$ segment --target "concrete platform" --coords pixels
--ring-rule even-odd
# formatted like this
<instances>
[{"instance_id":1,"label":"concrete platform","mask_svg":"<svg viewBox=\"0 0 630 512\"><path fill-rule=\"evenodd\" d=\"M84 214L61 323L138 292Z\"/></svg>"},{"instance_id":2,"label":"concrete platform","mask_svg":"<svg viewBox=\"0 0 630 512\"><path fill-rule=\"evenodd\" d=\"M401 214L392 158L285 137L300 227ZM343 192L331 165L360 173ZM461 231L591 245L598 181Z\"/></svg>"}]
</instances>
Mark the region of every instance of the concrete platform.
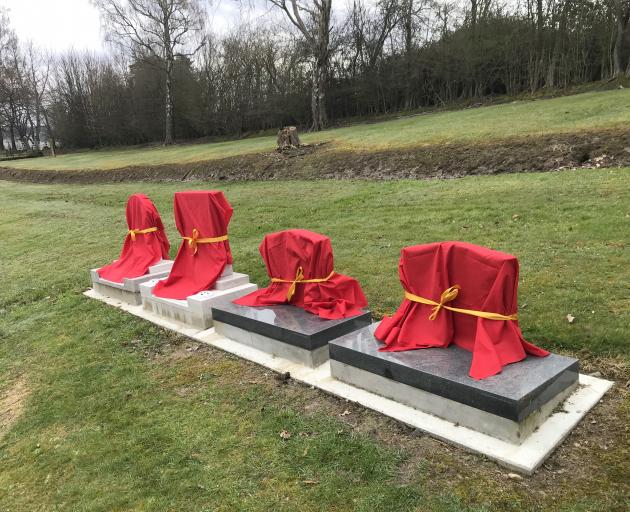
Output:
<instances>
[{"instance_id":1,"label":"concrete platform","mask_svg":"<svg viewBox=\"0 0 630 512\"><path fill-rule=\"evenodd\" d=\"M379 352L380 343L373 336L377 323L330 342L331 373L337 379L397 401L461 425L509 442L519 444L538 428L557 406L578 386L579 363L575 359L553 354L543 358L529 357L522 361L506 366L500 374L481 380L475 380L468 376L472 354L455 346L400 352Z\"/></svg>"},{"instance_id":2,"label":"concrete platform","mask_svg":"<svg viewBox=\"0 0 630 512\"><path fill-rule=\"evenodd\" d=\"M300 308L290 305L280 305L260 307L251 307L228 303L213 306L214 325L216 332L226 337L278 357L293 361L309 367L317 367L328 360L328 341L366 326L372 322L371 313L367 311L353 317L333 320L323 319Z\"/></svg>"},{"instance_id":3,"label":"concrete platform","mask_svg":"<svg viewBox=\"0 0 630 512\"><path fill-rule=\"evenodd\" d=\"M132 305L141 305L140 289L139 285L151 280L167 277L173 265L173 260L163 260L154 265L149 268L148 273L140 277L129 279L125 278L122 283L118 283L103 279L98 274L97 269L91 269L90 274L93 288L102 295L122 301Z\"/></svg>"},{"instance_id":4,"label":"concrete platform","mask_svg":"<svg viewBox=\"0 0 630 512\"><path fill-rule=\"evenodd\" d=\"M135 306L101 295L91 289L83 293L88 297L98 300L158 325L280 373L290 372L291 378L306 385L318 388L325 392L364 406L424 432L443 441L471 452L480 454L513 471L531 475L542 464L570 433L591 408L595 406L612 386L614 382L580 374L578 387L538 428L520 444L511 443L473 430L340 381L332 377L329 362L313 368L278 357L219 335L214 328L203 330L192 328L145 310L142 306Z\"/></svg>"},{"instance_id":5,"label":"concrete platform","mask_svg":"<svg viewBox=\"0 0 630 512\"><path fill-rule=\"evenodd\" d=\"M153 296L152 290L161 279L150 280L140 285L140 293L144 309L193 328L206 329L212 325L212 306L225 302L228 302L257 290L257 286L249 282L249 277L245 274L233 272L232 266L228 265L212 290L203 291L188 297L184 300L171 299Z\"/></svg>"}]
</instances>

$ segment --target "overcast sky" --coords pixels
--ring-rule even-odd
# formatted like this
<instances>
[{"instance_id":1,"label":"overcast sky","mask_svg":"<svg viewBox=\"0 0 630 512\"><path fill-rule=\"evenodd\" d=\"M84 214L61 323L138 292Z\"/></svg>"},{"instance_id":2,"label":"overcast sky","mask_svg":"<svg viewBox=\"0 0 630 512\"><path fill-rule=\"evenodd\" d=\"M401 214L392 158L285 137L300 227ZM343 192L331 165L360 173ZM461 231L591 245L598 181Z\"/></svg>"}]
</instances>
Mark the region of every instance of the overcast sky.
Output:
<instances>
[{"instance_id":1,"label":"overcast sky","mask_svg":"<svg viewBox=\"0 0 630 512\"><path fill-rule=\"evenodd\" d=\"M91 4L90 0L0 0L0 7L8 9L12 26L21 41L33 41L37 46L58 52L72 48L99 51L105 49L98 10ZM242 3L236 0L213 0L209 9L209 24L213 32L224 33L244 21L256 22L257 18L264 14L267 9L261 0L250 0L255 4L261 5L254 13L247 12Z\"/></svg>"}]
</instances>

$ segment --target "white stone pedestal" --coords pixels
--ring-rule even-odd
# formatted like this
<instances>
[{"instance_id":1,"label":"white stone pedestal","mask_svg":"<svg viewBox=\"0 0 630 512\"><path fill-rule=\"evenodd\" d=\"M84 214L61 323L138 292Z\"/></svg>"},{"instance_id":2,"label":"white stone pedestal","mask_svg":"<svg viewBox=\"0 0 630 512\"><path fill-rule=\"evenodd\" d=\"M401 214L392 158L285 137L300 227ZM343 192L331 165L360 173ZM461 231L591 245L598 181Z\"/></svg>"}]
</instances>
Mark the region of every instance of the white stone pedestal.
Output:
<instances>
[{"instance_id":1,"label":"white stone pedestal","mask_svg":"<svg viewBox=\"0 0 630 512\"><path fill-rule=\"evenodd\" d=\"M217 281L213 289L197 293L182 300L157 297L153 295L153 289L160 279L153 279L140 284L140 294L144 310L193 328L206 329L212 325L212 306L220 303L232 301L256 290L257 286L249 281L249 275L233 272L232 265L227 265L222 275Z\"/></svg>"},{"instance_id":2,"label":"white stone pedestal","mask_svg":"<svg viewBox=\"0 0 630 512\"><path fill-rule=\"evenodd\" d=\"M118 283L103 279L98 274L97 269L91 269L90 272L93 289L101 295L122 301L131 305L141 305L140 289L139 285L148 281L167 277L173 265L173 260L162 260L149 268L148 273L142 276L134 278L124 278L122 283Z\"/></svg>"}]
</instances>

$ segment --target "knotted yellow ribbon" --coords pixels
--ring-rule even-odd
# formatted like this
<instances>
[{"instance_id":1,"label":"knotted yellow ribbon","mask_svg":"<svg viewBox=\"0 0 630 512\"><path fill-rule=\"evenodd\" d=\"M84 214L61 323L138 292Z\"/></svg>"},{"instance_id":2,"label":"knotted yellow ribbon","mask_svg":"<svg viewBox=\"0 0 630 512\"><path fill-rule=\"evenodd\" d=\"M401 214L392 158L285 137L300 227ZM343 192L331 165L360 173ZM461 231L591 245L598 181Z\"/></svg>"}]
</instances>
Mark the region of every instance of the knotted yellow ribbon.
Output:
<instances>
[{"instance_id":1,"label":"knotted yellow ribbon","mask_svg":"<svg viewBox=\"0 0 630 512\"><path fill-rule=\"evenodd\" d=\"M197 248L198 244L206 244L219 242L228 240L228 234L221 236L217 237L205 238L199 238L199 233L196 228L192 230L192 234L190 237L182 236L182 239L187 240L189 247L193 249L193 254L196 254L198 249Z\"/></svg>"},{"instance_id":2,"label":"knotted yellow ribbon","mask_svg":"<svg viewBox=\"0 0 630 512\"><path fill-rule=\"evenodd\" d=\"M271 281L275 283L292 283L287 292L287 299L289 302L295 293L296 289L296 285L299 283L316 283L328 281L335 273L334 270L325 278L304 279L304 274L303 269L301 266L297 268L295 279L291 280L287 280L278 278L272 278Z\"/></svg>"},{"instance_id":3,"label":"knotted yellow ribbon","mask_svg":"<svg viewBox=\"0 0 630 512\"><path fill-rule=\"evenodd\" d=\"M141 234L145 234L158 231L158 227L150 227L152 228L142 229L132 229L128 230L128 233L131 237L131 239L134 243L136 240L136 235Z\"/></svg>"},{"instance_id":4,"label":"knotted yellow ribbon","mask_svg":"<svg viewBox=\"0 0 630 512\"><path fill-rule=\"evenodd\" d=\"M441 295L439 303L410 293L411 292L405 291L405 298L411 301L433 306L431 315L429 317L430 320L435 320L439 312L442 308L456 312L475 316L491 320L518 320L518 316L516 313L508 316L497 313L457 308L445 305L453 300L457 297L461 287L457 284L446 289Z\"/></svg>"}]
</instances>

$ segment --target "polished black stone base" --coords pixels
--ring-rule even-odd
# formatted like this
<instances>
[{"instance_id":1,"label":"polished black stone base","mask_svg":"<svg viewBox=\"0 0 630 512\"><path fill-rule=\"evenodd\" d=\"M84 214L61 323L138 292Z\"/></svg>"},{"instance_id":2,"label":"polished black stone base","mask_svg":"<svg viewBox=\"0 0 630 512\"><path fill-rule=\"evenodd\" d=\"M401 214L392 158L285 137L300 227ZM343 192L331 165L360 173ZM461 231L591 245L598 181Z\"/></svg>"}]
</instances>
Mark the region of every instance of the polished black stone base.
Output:
<instances>
[{"instance_id":1,"label":"polished black stone base","mask_svg":"<svg viewBox=\"0 0 630 512\"><path fill-rule=\"evenodd\" d=\"M525 360L506 366L500 374L481 380L475 380L468 376L472 354L455 346L399 352L379 352L378 348L383 345L372 336L376 325L369 326L329 342L330 359L433 394L519 423L565 390L577 384L579 369L578 360L554 354L541 358L528 356Z\"/></svg>"},{"instance_id":2,"label":"polished black stone base","mask_svg":"<svg viewBox=\"0 0 630 512\"><path fill-rule=\"evenodd\" d=\"M212 315L215 321L227 324L307 350L314 350L326 345L329 341L371 324L372 320L370 312L366 311L353 317L335 320L323 319L292 305L283 305L259 307L242 306L229 302L212 307Z\"/></svg>"}]
</instances>

